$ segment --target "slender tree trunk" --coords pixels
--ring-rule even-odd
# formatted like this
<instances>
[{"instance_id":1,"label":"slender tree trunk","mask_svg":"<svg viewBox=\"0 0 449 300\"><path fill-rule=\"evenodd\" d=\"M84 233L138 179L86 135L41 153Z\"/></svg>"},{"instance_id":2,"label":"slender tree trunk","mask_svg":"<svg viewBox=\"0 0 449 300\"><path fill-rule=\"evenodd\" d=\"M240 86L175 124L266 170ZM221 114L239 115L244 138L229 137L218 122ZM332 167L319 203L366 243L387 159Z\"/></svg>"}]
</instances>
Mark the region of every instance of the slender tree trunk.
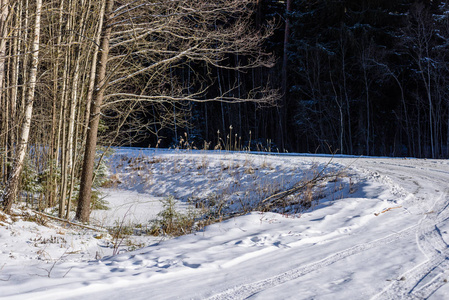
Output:
<instances>
[{"instance_id":1,"label":"slender tree trunk","mask_svg":"<svg viewBox=\"0 0 449 300\"><path fill-rule=\"evenodd\" d=\"M100 51L94 51L92 58L92 62L89 81L89 86L86 99L86 105L85 114L84 118L86 123L84 127L83 134L83 146L86 142L88 127L89 129L88 123L91 109L91 105L94 93L95 85L96 73L97 69L98 53ZM103 27L105 11L105 2L103 2L101 6L99 23L95 40L95 44L98 45L100 42L101 34Z\"/></svg>"},{"instance_id":2,"label":"slender tree trunk","mask_svg":"<svg viewBox=\"0 0 449 300\"><path fill-rule=\"evenodd\" d=\"M427 63L426 72L423 66L422 65L421 60L422 59L418 60L418 64L423 82L425 86L428 103L428 110L429 108L428 115L429 119L428 121L430 132L429 131L430 137L431 158L435 158L435 152L434 131L433 108L433 100L431 90L431 72L430 68L429 63Z\"/></svg>"},{"instance_id":3,"label":"slender tree trunk","mask_svg":"<svg viewBox=\"0 0 449 300\"><path fill-rule=\"evenodd\" d=\"M282 75L282 100L280 108L278 110L279 119L278 126L277 135L278 145L282 148L279 150L284 151L285 149L285 135L287 112L287 79L288 51L288 47L290 35L290 20L288 15L286 15L285 21L284 42L283 56ZM286 10L287 14L290 13L292 1L291 0L287 0L287 4Z\"/></svg>"},{"instance_id":4,"label":"slender tree trunk","mask_svg":"<svg viewBox=\"0 0 449 300\"><path fill-rule=\"evenodd\" d=\"M29 85L26 101L25 111L25 115L21 130L18 152L16 152L14 164L12 172L9 177L3 196L3 208L5 212L9 212L16 197L21 173L25 159L29 136L33 107L39 59L40 41L41 10L42 6L42 0L36 0L36 11L34 33L32 45L32 64L30 72Z\"/></svg>"},{"instance_id":5,"label":"slender tree trunk","mask_svg":"<svg viewBox=\"0 0 449 300\"><path fill-rule=\"evenodd\" d=\"M447 124L446 141L446 157L449 157L449 113L448 111L448 115L446 120Z\"/></svg>"},{"instance_id":6,"label":"slender tree trunk","mask_svg":"<svg viewBox=\"0 0 449 300\"><path fill-rule=\"evenodd\" d=\"M87 28L86 26L87 22L86 22L89 12L84 10L80 20L75 21L82 25L79 30L81 34L77 36L77 44L74 51L75 63L72 88L69 125L68 132L68 145L67 149L68 153L68 179L69 189L67 195L66 211L65 218L68 219L70 215L72 201L71 201L74 190L78 152L76 150L79 133L79 126L75 125L80 123L81 113L80 107L81 103L79 97L83 89L83 84L84 80L80 79L85 71L89 69L86 64L81 67L82 56L83 58L83 52L89 52L92 47L90 43L88 47L82 47ZM83 0L80 4L83 7L90 7L90 1ZM72 10L76 12L77 6L77 1L74 1ZM90 85L86 84L86 88Z\"/></svg>"},{"instance_id":7,"label":"slender tree trunk","mask_svg":"<svg viewBox=\"0 0 449 300\"><path fill-rule=\"evenodd\" d=\"M77 91L77 70L80 62L76 52L77 45L73 45L74 41L74 35L70 34L67 41L69 46L65 54L64 82L63 95L63 102L61 106L61 113L63 113L62 122L62 143L61 152L62 156L61 165L61 189L59 205L59 217L63 218L65 212L67 201L67 193L69 178L69 174L71 173L72 161L72 156L74 119L76 104L76 100L75 98ZM70 17L67 23L66 31L70 32L75 31L77 21L75 17L76 16L74 6L75 1L69 1L66 9L69 13ZM72 73L74 73L72 78Z\"/></svg>"},{"instance_id":8,"label":"slender tree trunk","mask_svg":"<svg viewBox=\"0 0 449 300\"><path fill-rule=\"evenodd\" d=\"M348 93L347 81L346 60L346 47L343 35L343 26L340 30L340 39L341 59L341 63L343 83L344 99L345 97L346 107L347 129L348 135L347 133L348 141L345 154L353 154L352 137L351 121L350 104ZM343 105L343 99L342 101L342 107ZM343 152L343 147L342 150Z\"/></svg>"},{"instance_id":9,"label":"slender tree trunk","mask_svg":"<svg viewBox=\"0 0 449 300\"><path fill-rule=\"evenodd\" d=\"M407 154L412 156L416 156L416 152L414 148L414 138L415 134L413 129L412 131L412 127L410 124L409 120L407 107L405 99L404 90L402 84L397 76L392 72L391 73L392 77L394 78L401 92L401 104L404 115L405 129L405 130L407 137ZM402 117L401 120L399 121L402 121Z\"/></svg>"},{"instance_id":10,"label":"slender tree trunk","mask_svg":"<svg viewBox=\"0 0 449 300\"><path fill-rule=\"evenodd\" d=\"M340 153L345 154L344 149L344 143L343 139L344 135L344 119L342 105L338 100L338 94L335 86L333 81L331 72L329 72L330 79L334 93L335 100L336 104L338 107L340 118L339 117L340 123L339 139L340 147Z\"/></svg>"},{"instance_id":11,"label":"slender tree trunk","mask_svg":"<svg viewBox=\"0 0 449 300\"><path fill-rule=\"evenodd\" d=\"M69 96L68 88L69 82L70 57L69 53L66 53L65 61L65 65L63 73L63 84L61 94L62 103L61 104L60 111L59 130L61 146L59 147L61 154L61 170L60 183L59 206L59 217L62 218L64 214L67 188L67 169L68 165L67 160L67 153L66 149L67 145L66 125L68 100Z\"/></svg>"},{"instance_id":12,"label":"slender tree trunk","mask_svg":"<svg viewBox=\"0 0 449 300\"><path fill-rule=\"evenodd\" d=\"M226 132L225 119L225 115L224 106L223 102L220 102L221 109L222 125L222 129L224 135ZM219 87L219 91L220 95L223 95L223 91L221 82L220 69L217 68L217 78Z\"/></svg>"},{"instance_id":13,"label":"slender tree trunk","mask_svg":"<svg viewBox=\"0 0 449 300\"><path fill-rule=\"evenodd\" d=\"M2 122L1 126L4 136L2 139L2 148L3 146L6 152L2 154L3 166L3 174L5 177L7 173L8 157L9 150L8 147L9 129L10 119L8 113L9 109L8 105L8 101L5 96L3 89L6 75L5 76L6 52L6 45L8 33L8 22L9 4L9 0L1 0L0 3L0 45L0 106L5 113L1 114L2 118Z\"/></svg>"},{"instance_id":14,"label":"slender tree trunk","mask_svg":"<svg viewBox=\"0 0 449 300\"><path fill-rule=\"evenodd\" d=\"M48 199L47 203L49 207L54 206L58 193L59 188L58 185L58 180L57 171L60 165L59 157L60 151L60 144L62 120L62 114L63 104L59 103L65 98L59 94L60 88L60 60L62 53L61 49L56 45L61 45L63 28L63 15L65 3L65 0L61 0L59 4L59 14L56 25L54 27L54 32L58 36L55 42L56 44L51 44L53 52L52 51L53 69L53 97L52 114L51 143L51 156L50 171L47 187ZM66 74L67 68L64 68L63 74ZM65 79L63 79L63 86L65 86ZM59 105L59 112L58 109L58 103Z\"/></svg>"},{"instance_id":15,"label":"slender tree trunk","mask_svg":"<svg viewBox=\"0 0 449 300\"><path fill-rule=\"evenodd\" d=\"M370 155L371 153L370 148L370 144L371 134L370 136L371 128L371 124L370 119L371 115L370 110L370 99L369 88L367 72L365 62L362 62L363 66L364 82L366 97L366 141L365 145L366 149L366 155Z\"/></svg>"},{"instance_id":16,"label":"slender tree trunk","mask_svg":"<svg viewBox=\"0 0 449 300\"><path fill-rule=\"evenodd\" d=\"M100 117L101 107L103 101L105 89L107 84L106 80L106 71L109 52L109 42L112 30L111 26L108 26L108 20L111 16L114 0L106 0L105 13L105 24L103 25L100 44L101 57L98 65L97 66L95 90L92 104L91 105L91 112L89 120L89 127L87 133L86 142L83 165L80 184L80 190L76 215L76 218L82 222L88 222L90 213L92 183L95 159L98 129Z\"/></svg>"}]
</instances>

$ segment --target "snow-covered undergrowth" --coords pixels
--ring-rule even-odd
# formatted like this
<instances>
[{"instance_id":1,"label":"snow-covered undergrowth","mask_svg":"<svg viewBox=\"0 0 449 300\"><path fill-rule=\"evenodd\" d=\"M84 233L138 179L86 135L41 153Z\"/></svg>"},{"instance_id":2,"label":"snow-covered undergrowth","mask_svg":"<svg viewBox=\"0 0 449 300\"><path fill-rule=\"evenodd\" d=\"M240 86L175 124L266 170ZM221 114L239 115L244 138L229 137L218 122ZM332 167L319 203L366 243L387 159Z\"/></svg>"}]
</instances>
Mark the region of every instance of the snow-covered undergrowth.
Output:
<instances>
[{"instance_id":1,"label":"snow-covered undergrowth","mask_svg":"<svg viewBox=\"0 0 449 300\"><path fill-rule=\"evenodd\" d=\"M92 223L97 226L126 228L133 235L116 238L103 231L58 222L17 208L14 216L0 216L0 296L9 299L204 299L370 299L401 299L405 297L444 299L449 269L447 239L449 213L446 208L449 201L446 191L449 178L449 165L447 161L374 158L261 155L243 153L185 152L121 149L110 158L110 183L103 191L110 210L92 212ZM198 216L210 209L227 220L212 224L196 232L173 239L149 236L145 234L164 206L161 200L171 196L176 202L176 210L187 213L191 210ZM277 202L264 213L253 209L266 208L260 201L305 182L325 168L327 174L334 174ZM307 198L311 206L303 205Z\"/></svg>"},{"instance_id":2,"label":"snow-covered undergrowth","mask_svg":"<svg viewBox=\"0 0 449 300\"><path fill-rule=\"evenodd\" d=\"M111 173L109 186L121 190L135 191L143 195L149 195L159 197L173 197L181 203L197 210L199 214L225 219L230 216L248 213L254 210L270 210L281 213L298 213L317 204L319 200L329 196L333 199L344 196L354 187L343 167L331 164L332 159L330 156L327 163L319 162L309 159L289 164L284 159L271 157L267 155L254 155L242 153L209 153L200 151L179 153L173 152L140 152L123 149L118 149L111 159ZM284 197L275 204L267 198L280 192L288 190L300 186L297 192Z\"/></svg>"}]
</instances>

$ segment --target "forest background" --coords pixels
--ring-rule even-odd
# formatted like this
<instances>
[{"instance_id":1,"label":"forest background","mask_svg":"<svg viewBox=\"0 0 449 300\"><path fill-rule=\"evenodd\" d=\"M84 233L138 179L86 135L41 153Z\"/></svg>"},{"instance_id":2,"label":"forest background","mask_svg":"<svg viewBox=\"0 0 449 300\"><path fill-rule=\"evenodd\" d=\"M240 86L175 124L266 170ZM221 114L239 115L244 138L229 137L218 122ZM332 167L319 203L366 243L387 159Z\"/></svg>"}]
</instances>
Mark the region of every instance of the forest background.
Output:
<instances>
[{"instance_id":1,"label":"forest background","mask_svg":"<svg viewBox=\"0 0 449 300\"><path fill-rule=\"evenodd\" d=\"M379 0L375 1L275 1L271 0L169 1L18 0L1 0L0 33L0 126L1 172L4 208L7 212L19 191L34 197L38 195L41 209L59 204L59 215L68 217L73 198L89 199L87 203L78 202L77 218L85 221L90 205L91 184L101 185L101 157L105 152L95 152L96 146L125 146L242 150L266 150L276 152L299 152L449 158L449 39L448 4L444 1Z\"/></svg>"},{"instance_id":2,"label":"forest background","mask_svg":"<svg viewBox=\"0 0 449 300\"><path fill-rule=\"evenodd\" d=\"M176 147L187 133L189 141L201 149L205 141L217 145L220 139L232 139L233 148L237 137L237 145L251 145L251 149L269 149L280 152L339 153L353 155L403 156L437 158L449 157L449 70L448 51L449 39L448 4L444 1L382 1L280 1L258 0L254 12L255 26L263 26L267 20L275 20L276 30L264 43L264 51L272 53L277 61L272 68L254 68L246 71L215 69L202 72L215 78L214 85L206 92L211 97L221 98L225 90L229 96L241 97L262 86L277 89L279 94L275 107L257 103L195 102L173 103L173 114L162 123L155 121L143 131L131 131L120 141L130 146L149 146ZM186 84L193 75L187 68L177 68L172 72ZM229 57L229 63L237 66L245 57L237 53ZM148 120L154 117L147 110L142 118ZM142 137L138 142L136 136Z\"/></svg>"}]
</instances>

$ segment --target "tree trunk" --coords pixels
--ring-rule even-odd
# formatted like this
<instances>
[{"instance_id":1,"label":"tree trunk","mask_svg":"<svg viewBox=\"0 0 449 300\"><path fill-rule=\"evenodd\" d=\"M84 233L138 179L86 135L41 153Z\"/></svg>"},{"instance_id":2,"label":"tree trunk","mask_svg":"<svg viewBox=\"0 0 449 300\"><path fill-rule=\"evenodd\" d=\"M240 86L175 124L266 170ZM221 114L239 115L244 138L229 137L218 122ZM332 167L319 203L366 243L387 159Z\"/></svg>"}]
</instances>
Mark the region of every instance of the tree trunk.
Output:
<instances>
[{"instance_id":1,"label":"tree trunk","mask_svg":"<svg viewBox=\"0 0 449 300\"><path fill-rule=\"evenodd\" d=\"M8 126L10 122L8 113L9 109L8 105L8 101L5 96L4 89L3 90L6 74L5 75L6 53L6 43L8 39L8 22L9 4L9 0L0 0L0 38L1 36L0 45L0 106L5 113L6 114L2 114L2 124L0 124L4 134L6 133L2 139L2 146L5 150L5 152L2 156L4 169L3 174L4 176L7 172L6 170L8 163L8 148L9 126Z\"/></svg>"},{"instance_id":2,"label":"tree trunk","mask_svg":"<svg viewBox=\"0 0 449 300\"><path fill-rule=\"evenodd\" d=\"M85 145L85 140L87 137L88 124L87 123L89 119L91 108L92 101L95 89L95 83L97 68L98 55L98 51L94 51L92 58L92 63L90 72L88 92L86 98L86 105L85 114L84 118L86 123L84 127L83 133L82 137L83 145ZM100 16L99 23L95 40L95 44L98 45L100 42L104 19L105 11L105 3L103 2L101 6Z\"/></svg>"},{"instance_id":3,"label":"tree trunk","mask_svg":"<svg viewBox=\"0 0 449 300\"><path fill-rule=\"evenodd\" d=\"M32 63L30 72L28 94L27 92L24 120L22 124L18 151L16 152L13 169L9 177L3 196L3 208L5 212L9 213L16 196L18 188L20 176L22 171L28 143L33 107L39 59L41 14L42 0L36 0L36 12L34 34L32 46Z\"/></svg>"},{"instance_id":4,"label":"tree trunk","mask_svg":"<svg viewBox=\"0 0 449 300\"><path fill-rule=\"evenodd\" d=\"M282 77L282 102L278 111L279 117L277 137L278 143L277 141L279 147L281 152L285 151L285 135L287 112L287 78L288 52L288 48L290 33L290 20L288 15L291 11L292 0L287 0L287 4L286 10L287 14L285 18L284 44L283 54Z\"/></svg>"},{"instance_id":5,"label":"tree trunk","mask_svg":"<svg viewBox=\"0 0 449 300\"><path fill-rule=\"evenodd\" d=\"M97 66L95 90L93 100L91 104L91 113L89 119L89 127L87 133L84 157L83 164L83 168L80 181L80 190L76 215L75 218L82 222L89 222L92 183L94 167L97 138L101 106L103 101L105 89L107 84L106 79L106 70L109 53L109 42L112 28L108 25L108 21L111 16L114 0L106 0L105 15L105 21L102 28L101 40L100 45L101 57L98 65Z\"/></svg>"}]
</instances>

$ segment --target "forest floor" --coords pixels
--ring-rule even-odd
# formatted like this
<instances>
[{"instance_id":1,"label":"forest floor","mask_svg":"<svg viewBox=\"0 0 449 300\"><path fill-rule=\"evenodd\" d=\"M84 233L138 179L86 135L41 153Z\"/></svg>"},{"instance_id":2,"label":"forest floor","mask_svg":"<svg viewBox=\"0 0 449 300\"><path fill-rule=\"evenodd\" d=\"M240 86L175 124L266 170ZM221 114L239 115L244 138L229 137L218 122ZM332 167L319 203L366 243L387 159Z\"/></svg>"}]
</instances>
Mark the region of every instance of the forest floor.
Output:
<instances>
[{"instance_id":1,"label":"forest floor","mask_svg":"<svg viewBox=\"0 0 449 300\"><path fill-rule=\"evenodd\" d=\"M109 185L101 190L109 210L93 210L90 227L83 227L49 218L25 207L16 206L12 216L0 215L0 299L305 299L444 299L449 293L449 161L389 158L235 153L227 152L172 151L145 149L137 150L118 148L110 159ZM234 217L203 227L192 233L173 238L166 235L152 236L146 235L160 219L170 196L175 201L173 210L186 216L203 212L204 207L198 204L216 205L221 201L227 202L222 212L239 212ZM303 201L310 191L310 208L299 210L289 204L270 213L253 210L263 199L294 186L324 169L339 175L319 182L309 190L293 196ZM111 228L121 231L121 235L111 235Z\"/></svg>"}]
</instances>

